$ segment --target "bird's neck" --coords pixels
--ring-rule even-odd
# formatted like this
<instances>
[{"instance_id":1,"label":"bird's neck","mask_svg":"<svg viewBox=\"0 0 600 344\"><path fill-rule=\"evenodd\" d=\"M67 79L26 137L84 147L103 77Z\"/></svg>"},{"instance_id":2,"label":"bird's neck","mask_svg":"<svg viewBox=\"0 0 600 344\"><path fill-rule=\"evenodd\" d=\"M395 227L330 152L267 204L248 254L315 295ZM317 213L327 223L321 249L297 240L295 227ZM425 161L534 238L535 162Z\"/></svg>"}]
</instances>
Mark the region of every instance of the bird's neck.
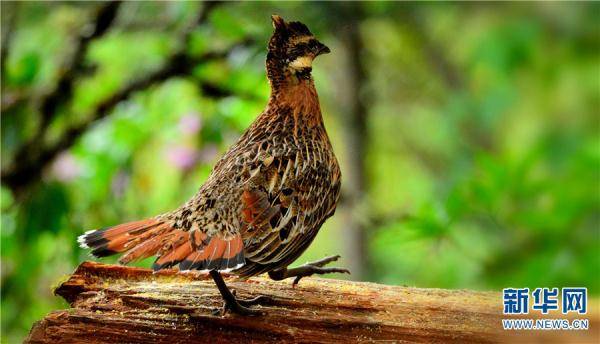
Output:
<instances>
[{"instance_id":1,"label":"bird's neck","mask_svg":"<svg viewBox=\"0 0 600 344\"><path fill-rule=\"evenodd\" d=\"M281 120L286 121L292 118L296 126L303 123L311 127L323 127L323 122L317 93L309 68L300 72L294 70L286 66L274 51L270 51L267 57L266 69L271 89L271 93L267 109L264 114L266 120ZM272 118L283 116L287 118Z\"/></svg>"},{"instance_id":2,"label":"bird's neck","mask_svg":"<svg viewBox=\"0 0 600 344\"><path fill-rule=\"evenodd\" d=\"M271 80L271 95L269 101L268 108L290 109L291 114L295 117L301 116L304 123L315 125L322 125L323 122L320 108L318 95L312 78L299 77L290 72L276 83Z\"/></svg>"},{"instance_id":3,"label":"bird's neck","mask_svg":"<svg viewBox=\"0 0 600 344\"><path fill-rule=\"evenodd\" d=\"M284 73L283 77L275 80L270 79L271 93L269 103L277 102L280 103L291 103L296 104L299 102L316 102L318 105L318 97L312 77L304 75L300 76L292 72L288 71Z\"/></svg>"}]
</instances>

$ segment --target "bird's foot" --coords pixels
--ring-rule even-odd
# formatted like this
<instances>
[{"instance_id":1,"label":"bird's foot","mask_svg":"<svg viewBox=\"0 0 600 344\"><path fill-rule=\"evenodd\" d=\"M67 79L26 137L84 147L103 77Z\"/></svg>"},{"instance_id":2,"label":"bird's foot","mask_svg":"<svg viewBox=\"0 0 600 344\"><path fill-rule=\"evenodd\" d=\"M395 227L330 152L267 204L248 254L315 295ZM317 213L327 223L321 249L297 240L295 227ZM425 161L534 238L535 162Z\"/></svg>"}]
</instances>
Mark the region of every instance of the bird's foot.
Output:
<instances>
[{"instance_id":1,"label":"bird's foot","mask_svg":"<svg viewBox=\"0 0 600 344\"><path fill-rule=\"evenodd\" d=\"M339 259L341 255L337 255L333 256L330 256L314 262L310 262L295 268L289 269L285 268L269 272L270 277L275 280L280 280L288 278L295 277L292 285L295 287L303 277L307 277L316 274L323 275L321 274L336 273L351 273L348 269L336 267L326 268L324 266Z\"/></svg>"},{"instance_id":2,"label":"bird's foot","mask_svg":"<svg viewBox=\"0 0 600 344\"><path fill-rule=\"evenodd\" d=\"M304 265L310 265L320 267L322 267L330 263L338 260L338 259L342 257L339 255L333 255L335 256L331 256L323 258L323 259L312 262L309 262ZM350 272L346 270L348 269L343 269L345 270L349 273Z\"/></svg>"},{"instance_id":3,"label":"bird's foot","mask_svg":"<svg viewBox=\"0 0 600 344\"><path fill-rule=\"evenodd\" d=\"M248 307L256 305L265 305L272 304L273 300L274 299L268 296L262 295L251 299L245 299L247 300L242 299L238 299L238 303L239 303L243 306Z\"/></svg>"},{"instance_id":4,"label":"bird's foot","mask_svg":"<svg viewBox=\"0 0 600 344\"><path fill-rule=\"evenodd\" d=\"M220 313L224 315L229 311L236 314L241 315L247 315L251 316L262 315L262 311L250 308L251 306L269 304L273 302L273 299L270 297L262 295L251 299L238 299L236 296L236 291L232 289L231 293L232 297L224 298L223 305L222 309L218 309L212 312L216 315Z\"/></svg>"},{"instance_id":5,"label":"bird's foot","mask_svg":"<svg viewBox=\"0 0 600 344\"><path fill-rule=\"evenodd\" d=\"M239 315L254 316L264 314L259 310L250 308L250 306L269 303L273 301L270 297L264 296L259 296L252 299L244 300L239 300L236 296L236 292L229 289L226 285L222 277L219 272L215 270L211 270L209 273L215 282L224 302L222 309L222 314L225 315L229 311ZM216 315L220 312L216 310L212 313Z\"/></svg>"}]
</instances>

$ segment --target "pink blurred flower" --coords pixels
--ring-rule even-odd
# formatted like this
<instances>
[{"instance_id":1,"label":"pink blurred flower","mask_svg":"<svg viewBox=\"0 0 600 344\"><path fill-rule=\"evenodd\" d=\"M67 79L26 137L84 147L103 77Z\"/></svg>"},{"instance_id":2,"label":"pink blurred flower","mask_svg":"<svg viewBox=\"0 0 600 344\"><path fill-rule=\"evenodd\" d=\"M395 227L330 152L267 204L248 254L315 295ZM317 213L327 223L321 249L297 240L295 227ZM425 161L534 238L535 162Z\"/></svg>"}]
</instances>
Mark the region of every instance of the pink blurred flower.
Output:
<instances>
[{"instance_id":1,"label":"pink blurred flower","mask_svg":"<svg viewBox=\"0 0 600 344\"><path fill-rule=\"evenodd\" d=\"M177 146L172 146L166 149L166 154L167 160L178 168L184 170L193 167L196 162L198 158L198 153L196 149L192 147L184 146L181 145Z\"/></svg>"},{"instance_id":2,"label":"pink blurred flower","mask_svg":"<svg viewBox=\"0 0 600 344\"><path fill-rule=\"evenodd\" d=\"M218 149L217 145L213 144L208 144L199 151L198 158L199 160L204 163L213 163L216 159L218 156Z\"/></svg>"},{"instance_id":3,"label":"pink blurred flower","mask_svg":"<svg viewBox=\"0 0 600 344\"><path fill-rule=\"evenodd\" d=\"M51 167L51 173L53 177L62 182L68 182L73 180L78 177L81 173L81 167L78 163L73 155L69 152L63 152L55 159Z\"/></svg>"},{"instance_id":4,"label":"pink blurred flower","mask_svg":"<svg viewBox=\"0 0 600 344\"><path fill-rule=\"evenodd\" d=\"M191 112L181 117L178 124L179 130L185 135L192 135L196 134L200 130L202 126L202 122L200 114L195 112Z\"/></svg>"}]
</instances>

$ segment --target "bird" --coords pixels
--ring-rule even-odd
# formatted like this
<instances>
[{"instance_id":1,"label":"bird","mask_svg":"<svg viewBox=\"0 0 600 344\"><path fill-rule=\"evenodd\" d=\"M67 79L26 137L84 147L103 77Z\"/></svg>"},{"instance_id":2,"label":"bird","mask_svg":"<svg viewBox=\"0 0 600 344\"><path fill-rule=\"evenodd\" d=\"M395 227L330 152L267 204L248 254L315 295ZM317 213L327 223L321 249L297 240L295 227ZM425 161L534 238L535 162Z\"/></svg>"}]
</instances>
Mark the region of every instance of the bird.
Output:
<instances>
[{"instance_id":1,"label":"bird","mask_svg":"<svg viewBox=\"0 0 600 344\"><path fill-rule=\"evenodd\" d=\"M313 35L306 25L297 21L286 22L280 15L272 15L273 32L268 44L266 70L271 92L266 108L217 162L205 182L191 199L175 210L147 219L89 231L77 238L81 247L89 249L94 257L104 257L121 253L119 263L124 264L155 256L154 271L175 267L182 271L194 270L209 271L224 301L224 310L243 315L261 314L254 306L271 300L266 295L247 300L238 299L225 283L221 273L226 272L245 278L265 273L275 281L294 277L293 286L297 284L301 278L315 274L338 273L351 273L347 269L323 266L339 259L339 254L294 268L288 268L309 246L326 220L334 214L340 196L341 172L323 121L319 100L312 75L312 64L317 56L330 53L330 49Z\"/></svg>"}]
</instances>

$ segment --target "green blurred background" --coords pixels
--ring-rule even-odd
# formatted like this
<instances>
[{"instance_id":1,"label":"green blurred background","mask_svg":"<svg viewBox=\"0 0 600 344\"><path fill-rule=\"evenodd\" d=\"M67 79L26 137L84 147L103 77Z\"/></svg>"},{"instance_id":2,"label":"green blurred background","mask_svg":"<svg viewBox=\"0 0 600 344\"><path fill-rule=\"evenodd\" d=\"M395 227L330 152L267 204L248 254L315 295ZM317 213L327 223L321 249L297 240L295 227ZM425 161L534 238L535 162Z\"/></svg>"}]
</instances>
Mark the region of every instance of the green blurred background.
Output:
<instances>
[{"instance_id":1,"label":"green blurred background","mask_svg":"<svg viewBox=\"0 0 600 344\"><path fill-rule=\"evenodd\" d=\"M339 253L344 257L339 264L350 268L354 274L331 277L424 287L496 290L505 287L586 286L594 296L600 292L600 120L600 6L596 3L476 4L352 3L222 3L168 2L84 3L2 2L2 154L1 224L2 342L19 342L37 319L67 303L52 295L52 287L90 256L76 245L76 237L85 230L143 218L173 209L191 197L208 175L215 161L263 109L270 93L263 66L273 13L304 22L333 52L316 60L313 74L320 96L326 125L343 169L343 195L337 211L299 262Z\"/></svg>"}]
</instances>

